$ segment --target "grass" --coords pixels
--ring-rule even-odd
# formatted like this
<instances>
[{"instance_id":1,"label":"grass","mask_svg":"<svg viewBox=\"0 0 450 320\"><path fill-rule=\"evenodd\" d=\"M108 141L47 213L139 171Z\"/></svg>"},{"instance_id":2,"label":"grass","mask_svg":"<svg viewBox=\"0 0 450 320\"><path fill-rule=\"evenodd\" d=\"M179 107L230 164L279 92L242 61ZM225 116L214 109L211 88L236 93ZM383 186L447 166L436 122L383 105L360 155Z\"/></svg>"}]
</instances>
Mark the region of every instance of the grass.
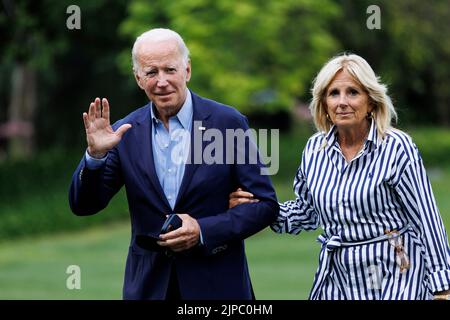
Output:
<instances>
[{"instance_id":1,"label":"grass","mask_svg":"<svg viewBox=\"0 0 450 320\"><path fill-rule=\"evenodd\" d=\"M117 223L99 227L93 227L86 231L41 237L37 239L24 239L14 242L7 242L0 245L0 299L121 299L122 283L130 231L128 223ZM267 229L246 241L246 248L255 292L257 299L306 299L311 285L316 265L319 246L314 244L314 233L305 233L301 238L287 235L277 235ZM78 265L81 271L81 289L70 290L65 286L69 275L65 272L70 265Z\"/></svg>"},{"instance_id":2,"label":"grass","mask_svg":"<svg viewBox=\"0 0 450 320\"><path fill-rule=\"evenodd\" d=\"M37 239L22 239L15 242L11 241L0 245L0 299L121 299L122 278L129 234L129 226L124 223L92 228L85 231L49 236L44 236ZM66 281L69 275L65 272L70 265L78 265L81 270L81 290L69 290L66 286Z\"/></svg>"},{"instance_id":3,"label":"grass","mask_svg":"<svg viewBox=\"0 0 450 320\"><path fill-rule=\"evenodd\" d=\"M0 299L121 299L121 292L124 267L130 235L129 221L92 227L87 230L8 241L0 243ZM303 233L298 236L276 234L267 229L246 240L246 250L255 292L257 299L307 299L318 260L319 245L315 241L319 231ZM447 195L450 188L450 167L434 171L432 182L436 197L446 228L450 231L450 200ZM67 275L66 270L69 265L78 265L81 269L81 290L69 290L66 286ZM290 198L290 182L286 182L284 186L276 185L281 201Z\"/></svg>"},{"instance_id":4,"label":"grass","mask_svg":"<svg viewBox=\"0 0 450 320\"><path fill-rule=\"evenodd\" d=\"M318 257L320 246L315 240L320 232L305 232L298 236L290 235L278 235L267 229L262 232L247 240L246 247L250 270L255 294L257 299L281 299L290 300L307 299L312 284L318 261Z\"/></svg>"}]
</instances>

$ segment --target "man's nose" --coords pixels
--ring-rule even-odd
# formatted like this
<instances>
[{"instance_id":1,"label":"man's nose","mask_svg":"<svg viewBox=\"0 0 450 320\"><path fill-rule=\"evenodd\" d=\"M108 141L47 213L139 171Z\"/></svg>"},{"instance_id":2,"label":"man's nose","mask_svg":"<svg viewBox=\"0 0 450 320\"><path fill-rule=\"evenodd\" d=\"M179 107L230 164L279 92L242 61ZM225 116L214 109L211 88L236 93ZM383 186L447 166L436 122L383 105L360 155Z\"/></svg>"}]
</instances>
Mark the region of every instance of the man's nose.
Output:
<instances>
[{"instance_id":1,"label":"man's nose","mask_svg":"<svg viewBox=\"0 0 450 320\"><path fill-rule=\"evenodd\" d=\"M157 86L162 87L167 86L168 84L167 78L165 74L163 73L159 73L157 77Z\"/></svg>"}]
</instances>

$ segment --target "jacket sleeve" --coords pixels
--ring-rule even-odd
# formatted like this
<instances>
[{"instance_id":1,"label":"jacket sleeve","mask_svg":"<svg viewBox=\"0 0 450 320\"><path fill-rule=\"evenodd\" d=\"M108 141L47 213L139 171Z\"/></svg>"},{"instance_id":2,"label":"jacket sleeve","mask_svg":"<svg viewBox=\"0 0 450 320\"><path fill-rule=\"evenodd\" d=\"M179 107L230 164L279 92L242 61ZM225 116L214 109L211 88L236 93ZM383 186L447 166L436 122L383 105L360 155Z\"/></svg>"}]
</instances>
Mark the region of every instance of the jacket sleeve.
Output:
<instances>
[{"instance_id":1,"label":"jacket sleeve","mask_svg":"<svg viewBox=\"0 0 450 320\"><path fill-rule=\"evenodd\" d=\"M119 157L115 148L108 152L106 160L102 166L94 170L88 168L86 164L86 157L84 156L78 166L73 175L69 191L69 202L71 210L74 214L82 216L95 214L105 208L113 196L119 191L123 184L123 179L121 175Z\"/></svg>"},{"instance_id":2,"label":"jacket sleeve","mask_svg":"<svg viewBox=\"0 0 450 320\"><path fill-rule=\"evenodd\" d=\"M261 161L256 145L252 139L247 139L245 144L234 143L234 158L233 173L237 185L254 194L255 198L259 199L259 202L239 205L220 213L210 216L197 219L202 231L203 243L206 250L206 254L213 254L221 250L226 248L227 244L236 241L240 241L258 232L268 226L274 221L279 208L274 189L268 176L264 174L265 170L264 166ZM241 116L239 120L238 127L244 131L249 129L247 121L245 117ZM252 161L252 156L256 156L256 161Z\"/></svg>"}]
</instances>

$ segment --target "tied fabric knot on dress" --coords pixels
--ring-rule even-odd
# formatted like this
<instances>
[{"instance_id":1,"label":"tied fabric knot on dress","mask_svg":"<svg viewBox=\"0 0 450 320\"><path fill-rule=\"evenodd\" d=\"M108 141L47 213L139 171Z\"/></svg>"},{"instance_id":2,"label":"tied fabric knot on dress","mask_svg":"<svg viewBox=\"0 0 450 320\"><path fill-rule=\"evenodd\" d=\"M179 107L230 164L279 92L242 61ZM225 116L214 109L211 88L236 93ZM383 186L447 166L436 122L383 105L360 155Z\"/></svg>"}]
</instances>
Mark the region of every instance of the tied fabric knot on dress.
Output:
<instances>
[{"instance_id":1,"label":"tied fabric knot on dress","mask_svg":"<svg viewBox=\"0 0 450 320\"><path fill-rule=\"evenodd\" d=\"M330 238L328 239L323 235L319 235L319 236L317 239L318 242L323 244L326 248L327 251L330 252L334 251L337 248L341 247L342 241L340 235L334 235Z\"/></svg>"}]
</instances>

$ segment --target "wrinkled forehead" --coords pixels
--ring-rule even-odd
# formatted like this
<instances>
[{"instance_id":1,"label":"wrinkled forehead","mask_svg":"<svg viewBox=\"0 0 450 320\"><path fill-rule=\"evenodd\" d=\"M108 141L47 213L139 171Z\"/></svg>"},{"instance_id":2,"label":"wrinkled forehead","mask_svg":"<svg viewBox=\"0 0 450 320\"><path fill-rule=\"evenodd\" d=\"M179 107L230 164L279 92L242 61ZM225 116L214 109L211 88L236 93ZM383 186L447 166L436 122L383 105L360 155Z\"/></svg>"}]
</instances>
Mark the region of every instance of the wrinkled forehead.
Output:
<instances>
[{"instance_id":1,"label":"wrinkled forehead","mask_svg":"<svg viewBox=\"0 0 450 320\"><path fill-rule=\"evenodd\" d=\"M161 40L157 40L145 39L140 42L137 47L136 51L136 55L138 60L143 62L147 61L166 61L164 62L172 61L173 63L177 62L182 59L182 55L178 44L176 40L172 39Z\"/></svg>"}]
</instances>

